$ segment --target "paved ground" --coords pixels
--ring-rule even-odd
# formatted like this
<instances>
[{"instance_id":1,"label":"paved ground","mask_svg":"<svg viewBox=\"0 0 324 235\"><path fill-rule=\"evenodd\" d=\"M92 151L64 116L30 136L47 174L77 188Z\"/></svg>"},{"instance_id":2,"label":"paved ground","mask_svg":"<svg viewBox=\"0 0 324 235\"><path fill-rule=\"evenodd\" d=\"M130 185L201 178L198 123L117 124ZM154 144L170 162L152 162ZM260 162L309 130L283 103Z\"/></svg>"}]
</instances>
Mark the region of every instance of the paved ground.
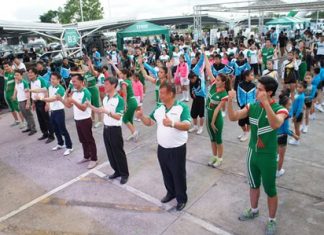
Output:
<instances>
[{"instance_id":1,"label":"paved ground","mask_svg":"<svg viewBox=\"0 0 324 235\"><path fill-rule=\"evenodd\" d=\"M74 142L75 151L68 157L62 157L63 152L50 152L51 145L47 145L38 141L39 133L31 137L22 134L18 128L7 127L12 120L8 113L1 115L0 126L1 133L0 138L0 234L15 234L32 235L53 234L58 235L117 234L262 234L267 216L265 194L262 193L260 205L261 216L254 221L242 223L237 220L238 215L249 203L247 179L245 175L245 159L247 144L238 142L236 136L240 133L236 123L225 121L224 140L225 146L224 163L219 170L205 166L211 153L207 131L201 136L191 134L188 141L187 169L189 203L183 212L174 211L175 201L162 206L158 200L166 194L156 156L156 137L155 128L148 128L136 122L140 132L139 143L125 143L130 171L129 184L121 187L118 181L104 181L101 176L113 172L108 163L102 138L102 128L94 129L100 165L95 170L87 171L86 166L75 164L82 156L81 146L78 141L75 127L70 110L67 116L68 128ZM278 187L280 202L278 213L279 234L324 234L324 154L323 138L324 114L318 114L318 120L312 122L309 133L302 136L301 146L288 148L285 164L286 174L278 180ZM144 105L147 114L153 107L153 88L151 85ZM129 131L123 126L124 137L128 137Z\"/></svg>"}]
</instances>

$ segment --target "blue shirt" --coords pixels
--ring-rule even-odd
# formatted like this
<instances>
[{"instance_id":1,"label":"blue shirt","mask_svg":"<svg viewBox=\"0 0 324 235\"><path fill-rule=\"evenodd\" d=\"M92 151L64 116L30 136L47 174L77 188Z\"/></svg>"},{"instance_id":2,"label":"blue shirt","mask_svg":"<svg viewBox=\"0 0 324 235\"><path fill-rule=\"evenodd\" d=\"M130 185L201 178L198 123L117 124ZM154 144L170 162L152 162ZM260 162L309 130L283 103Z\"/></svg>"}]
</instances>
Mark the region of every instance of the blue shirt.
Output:
<instances>
[{"instance_id":1,"label":"blue shirt","mask_svg":"<svg viewBox=\"0 0 324 235\"><path fill-rule=\"evenodd\" d=\"M292 107L290 111L290 115L291 117L295 117L297 118L302 113L304 105L305 99L305 94L303 93L299 93L301 94L296 94L295 97L294 101L292 105Z\"/></svg>"},{"instance_id":2,"label":"blue shirt","mask_svg":"<svg viewBox=\"0 0 324 235\"><path fill-rule=\"evenodd\" d=\"M101 61L101 54L97 51L93 53L93 60L94 64L96 67L100 67L102 66Z\"/></svg>"},{"instance_id":3,"label":"blue shirt","mask_svg":"<svg viewBox=\"0 0 324 235\"><path fill-rule=\"evenodd\" d=\"M293 134L293 133L289 128L289 117L287 117L283 123L280 127L279 129L278 127L277 134L278 136L283 135L287 135L292 136Z\"/></svg>"}]
</instances>

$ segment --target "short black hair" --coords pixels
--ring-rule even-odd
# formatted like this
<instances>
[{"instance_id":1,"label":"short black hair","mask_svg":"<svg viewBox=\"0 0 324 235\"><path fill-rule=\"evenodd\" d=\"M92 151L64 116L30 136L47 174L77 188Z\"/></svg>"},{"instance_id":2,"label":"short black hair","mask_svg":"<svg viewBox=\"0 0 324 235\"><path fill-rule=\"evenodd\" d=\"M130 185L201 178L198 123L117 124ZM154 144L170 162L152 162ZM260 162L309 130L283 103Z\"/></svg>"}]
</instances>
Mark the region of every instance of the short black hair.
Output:
<instances>
[{"instance_id":1,"label":"short black hair","mask_svg":"<svg viewBox=\"0 0 324 235\"><path fill-rule=\"evenodd\" d=\"M161 84L159 89L161 90L162 88L166 88L167 91L170 92L175 96L176 94L176 88L174 84L170 82L166 81L165 81Z\"/></svg>"},{"instance_id":2,"label":"short black hair","mask_svg":"<svg viewBox=\"0 0 324 235\"><path fill-rule=\"evenodd\" d=\"M315 73L316 75L320 73L320 68L316 67L315 67L313 71L314 71L314 75Z\"/></svg>"},{"instance_id":3,"label":"short black hair","mask_svg":"<svg viewBox=\"0 0 324 235\"><path fill-rule=\"evenodd\" d=\"M38 75L38 70L34 67L32 68L31 68L27 71L30 71L36 75Z\"/></svg>"},{"instance_id":4,"label":"short black hair","mask_svg":"<svg viewBox=\"0 0 324 235\"><path fill-rule=\"evenodd\" d=\"M188 76L189 79L191 79L195 77L199 78L198 77L193 71L190 71L189 75Z\"/></svg>"},{"instance_id":5,"label":"short black hair","mask_svg":"<svg viewBox=\"0 0 324 235\"><path fill-rule=\"evenodd\" d=\"M23 75L25 71L26 70L20 69L18 69L13 72L15 73L20 73L18 74Z\"/></svg>"},{"instance_id":6,"label":"short black hair","mask_svg":"<svg viewBox=\"0 0 324 235\"><path fill-rule=\"evenodd\" d=\"M9 60L4 60L2 63L2 65L7 65L11 66L12 64L13 63Z\"/></svg>"},{"instance_id":7,"label":"short black hair","mask_svg":"<svg viewBox=\"0 0 324 235\"><path fill-rule=\"evenodd\" d=\"M214 58L218 58L221 59L223 57L219 54L215 54L214 57Z\"/></svg>"},{"instance_id":8,"label":"short black hair","mask_svg":"<svg viewBox=\"0 0 324 235\"><path fill-rule=\"evenodd\" d=\"M306 89L308 84L307 83L306 81L299 81L298 85L299 84L300 85L305 89Z\"/></svg>"},{"instance_id":9,"label":"short black hair","mask_svg":"<svg viewBox=\"0 0 324 235\"><path fill-rule=\"evenodd\" d=\"M118 79L114 77L109 77L104 80L106 82L107 81L112 85L114 85L115 89L117 87L118 83Z\"/></svg>"},{"instance_id":10,"label":"short black hair","mask_svg":"<svg viewBox=\"0 0 324 235\"><path fill-rule=\"evenodd\" d=\"M61 80L62 77L61 77L60 73L54 72L53 73L52 71L51 76L55 76L57 79Z\"/></svg>"},{"instance_id":11,"label":"short black hair","mask_svg":"<svg viewBox=\"0 0 324 235\"><path fill-rule=\"evenodd\" d=\"M266 92L271 91L272 91L271 97L273 97L274 96L276 91L278 87L278 83L273 77L269 76L262 76L258 81L263 85L266 91Z\"/></svg>"},{"instance_id":12,"label":"short black hair","mask_svg":"<svg viewBox=\"0 0 324 235\"><path fill-rule=\"evenodd\" d=\"M81 74L77 73L76 74L72 74L71 77L71 78L76 77L78 77L76 78L80 81L84 81L84 78Z\"/></svg>"}]
</instances>

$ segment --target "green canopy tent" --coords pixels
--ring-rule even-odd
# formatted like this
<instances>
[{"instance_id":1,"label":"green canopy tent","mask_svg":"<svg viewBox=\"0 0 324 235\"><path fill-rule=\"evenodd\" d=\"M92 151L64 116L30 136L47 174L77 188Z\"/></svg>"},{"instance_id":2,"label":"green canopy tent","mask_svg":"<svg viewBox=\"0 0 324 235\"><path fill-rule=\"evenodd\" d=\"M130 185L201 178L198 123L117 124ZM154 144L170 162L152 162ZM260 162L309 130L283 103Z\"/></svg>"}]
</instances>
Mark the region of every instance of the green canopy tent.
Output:
<instances>
[{"instance_id":1,"label":"green canopy tent","mask_svg":"<svg viewBox=\"0 0 324 235\"><path fill-rule=\"evenodd\" d=\"M305 18L297 17L286 16L286 17L279 18L273 19L267 22L266 21L266 25L288 25L292 27L296 24L303 24L309 22L310 20Z\"/></svg>"},{"instance_id":2,"label":"green canopy tent","mask_svg":"<svg viewBox=\"0 0 324 235\"><path fill-rule=\"evenodd\" d=\"M117 46L119 50L123 50L124 38L127 37L147 36L158 35L164 35L165 37L166 42L170 45L170 38L169 29L165 27L157 25L154 24L149 22L143 21L141 21L130 26L121 31L117 32Z\"/></svg>"}]
</instances>

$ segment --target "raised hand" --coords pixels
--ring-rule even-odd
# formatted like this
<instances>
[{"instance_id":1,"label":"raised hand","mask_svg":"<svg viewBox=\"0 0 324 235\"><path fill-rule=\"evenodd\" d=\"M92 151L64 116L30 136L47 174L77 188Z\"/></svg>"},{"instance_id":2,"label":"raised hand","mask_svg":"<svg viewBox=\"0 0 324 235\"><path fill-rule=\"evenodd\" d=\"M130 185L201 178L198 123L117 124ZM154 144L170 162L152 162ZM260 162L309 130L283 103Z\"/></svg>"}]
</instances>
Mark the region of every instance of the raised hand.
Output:
<instances>
[{"instance_id":1,"label":"raised hand","mask_svg":"<svg viewBox=\"0 0 324 235\"><path fill-rule=\"evenodd\" d=\"M163 125L169 127L173 126L172 125L172 120L168 118L168 117L165 113L165 118L163 120Z\"/></svg>"}]
</instances>

